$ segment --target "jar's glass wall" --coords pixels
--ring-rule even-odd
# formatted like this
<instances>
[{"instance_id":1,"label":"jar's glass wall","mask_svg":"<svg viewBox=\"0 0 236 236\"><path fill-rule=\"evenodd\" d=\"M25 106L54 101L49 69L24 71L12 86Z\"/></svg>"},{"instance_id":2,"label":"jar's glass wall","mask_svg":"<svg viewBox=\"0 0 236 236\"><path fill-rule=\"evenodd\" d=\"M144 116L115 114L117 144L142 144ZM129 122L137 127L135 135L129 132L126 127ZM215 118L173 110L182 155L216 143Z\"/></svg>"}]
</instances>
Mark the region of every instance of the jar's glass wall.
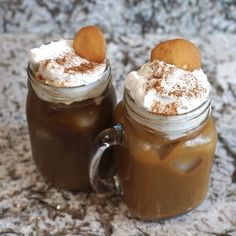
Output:
<instances>
[{"instance_id":1,"label":"jar's glass wall","mask_svg":"<svg viewBox=\"0 0 236 236\"><path fill-rule=\"evenodd\" d=\"M89 186L88 167L88 163L93 140L100 131L110 126L112 122L112 115L114 106L116 102L115 92L111 82L111 78L108 77L109 82L107 87L99 97L89 99L69 104L56 103L45 101L39 98L31 85L31 80L28 80L28 91L26 111L27 117L33 157L36 165L44 177L52 183L57 186L70 189L81 189Z\"/></svg>"},{"instance_id":2,"label":"jar's glass wall","mask_svg":"<svg viewBox=\"0 0 236 236\"><path fill-rule=\"evenodd\" d=\"M115 117L116 121L120 123L124 126L125 134L124 147L117 147L115 154L115 165L120 179L125 201L130 210L133 215L142 219L156 219L165 218L181 214L192 209L202 202L206 195L207 191L210 172L214 155L217 136L213 119L210 115L200 127L190 134L174 140L169 140L164 134L148 129L135 121L132 117L125 114L123 102L117 106Z\"/></svg>"}]
</instances>

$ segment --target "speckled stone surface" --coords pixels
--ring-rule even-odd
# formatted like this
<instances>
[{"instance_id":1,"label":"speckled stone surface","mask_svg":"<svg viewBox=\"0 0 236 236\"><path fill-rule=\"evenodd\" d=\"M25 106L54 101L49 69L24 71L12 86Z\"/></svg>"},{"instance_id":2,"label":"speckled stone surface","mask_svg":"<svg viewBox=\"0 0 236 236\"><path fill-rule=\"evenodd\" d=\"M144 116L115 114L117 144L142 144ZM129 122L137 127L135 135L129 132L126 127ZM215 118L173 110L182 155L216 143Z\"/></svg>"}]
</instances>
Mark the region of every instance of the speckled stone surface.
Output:
<instances>
[{"instance_id":1,"label":"speckled stone surface","mask_svg":"<svg viewBox=\"0 0 236 236\"><path fill-rule=\"evenodd\" d=\"M101 8L104 3L98 4L94 1L82 2L78 7L75 1L71 1L71 5L63 3L57 6L58 10L54 9L56 0L45 6L45 1L26 1L14 0L10 5L8 1L0 1L0 31L4 32L0 37L0 192L0 235L111 235L115 236L132 235L184 236L203 235L236 236L236 230L236 120L236 45L235 4L230 1L190 1L182 5L177 1L173 4L177 9L170 15L172 20L169 24L165 23L168 14L171 10L166 1L159 1L158 5L161 9L153 21L153 6L135 1L116 1L115 7L113 1L107 1L108 6L104 7L104 15L90 13ZM138 67L148 60L150 50L159 40L179 36L184 36L196 43L201 48L203 60L203 69L207 73L213 88L213 114L216 121L219 137L207 198L198 208L184 215L164 221L154 222L144 222L130 218L129 212L120 197L110 194L95 194L91 191L83 192L71 192L54 188L41 177L32 161L25 112L25 100L27 92L27 81L26 68L28 59L27 50L48 41L59 38L59 34L70 36L81 24L100 23L106 31L106 35L108 42L108 51L112 66L113 76L119 100L122 96L123 86L123 80L128 72ZM105 22L103 17L115 15ZM143 15L141 24L135 21ZM189 21L196 23L195 27L190 27ZM124 6L129 7L124 14ZM197 16L190 15L188 9Z\"/></svg>"},{"instance_id":2,"label":"speckled stone surface","mask_svg":"<svg viewBox=\"0 0 236 236\"><path fill-rule=\"evenodd\" d=\"M236 33L236 4L234 0L225 0L221 1L209 0L160 0L156 1L152 0L91 0L72 0L66 1L54 0L50 1L46 0L0 0L0 32L25 32L48 33L52 32L70 34L75 32L81 25L90 24L98 24L110 35L115 35L129 33L139 34L144 33L178 33L178 35L189 33L194 34L206 34L214 31Z\"/></svg>"}]
</instances>

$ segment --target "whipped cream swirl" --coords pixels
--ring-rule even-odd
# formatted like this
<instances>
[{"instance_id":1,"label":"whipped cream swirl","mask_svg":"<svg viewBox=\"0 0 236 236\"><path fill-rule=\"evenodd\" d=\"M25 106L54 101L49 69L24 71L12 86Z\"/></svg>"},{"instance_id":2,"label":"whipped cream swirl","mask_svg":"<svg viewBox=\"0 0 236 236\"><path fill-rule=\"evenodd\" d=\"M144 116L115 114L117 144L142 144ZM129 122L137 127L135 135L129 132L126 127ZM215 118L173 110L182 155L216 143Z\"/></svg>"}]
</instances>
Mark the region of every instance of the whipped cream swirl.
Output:
<instances>
[{"instance_id":1,"label":"whipped cream swirl","mask_svg":"<svg viewBox=\"0 0 236 236\"><path fill-rule=\"evenodd\" d=\"M125 81L125 86L137 105L154 114L170 116L187 113L195 109L209 99L211 88L206 75L201 69L191 71L187 71L176 67L176 66L157 60L144 64L138 71L134 71L129 73Z\"/></svg>"},{"instance_id":2,"label":"whipped cream swirl","mask_svg":"<svg viewBox=\"0 0 236 236\"><path fill-rule=\"evenodd\" d=\"M29 73L30 77L34 77L33 81L31 84L38 97L39 97L43 100L50 102L59 103L70 104L74 102L81 101L92 98L96 98L100 96L107 87L110 80L110 67L108 59L101 63L92 62L80 57L73 49L73 40L66 40L62 39L62 40L51 42L48 44L43 45L38 48L31 49L29 55L30 57L29 62Z\"/></svg>"},{"instance_id":3,"label":"whipped cream swirl","mask_svg":"<svg viewBox=\"0 0 236 236\"><path fill-rule=\"evenodd\" d=\"M72 45L74 40L60 40L43 45L38 48L31 49L30 54L30 63L32 68L37 71L40 77L38 78L46 84L51 85L55 87L73 87L85 85L95 82L104 71L106 67L106 61L99 63L91 62L85 59L80 57L74 50Z\"/></svg>"}]
</instances>

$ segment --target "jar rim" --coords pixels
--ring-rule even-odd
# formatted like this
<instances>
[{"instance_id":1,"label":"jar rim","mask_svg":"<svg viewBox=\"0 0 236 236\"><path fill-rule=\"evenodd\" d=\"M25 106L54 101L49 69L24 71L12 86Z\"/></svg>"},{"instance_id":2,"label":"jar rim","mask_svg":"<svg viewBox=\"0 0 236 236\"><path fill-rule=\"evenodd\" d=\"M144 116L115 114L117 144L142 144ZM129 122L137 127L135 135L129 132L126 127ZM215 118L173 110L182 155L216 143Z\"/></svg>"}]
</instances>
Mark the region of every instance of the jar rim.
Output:
<instances>
[{"instance_id":1,"label":"jar rim","mask_svg":"<svg viewBox=\"0 0 236 236\"><path fill-rule=\"evenodd\" d=\"M34 72L29 62L27 70L29 81L32 86L32 88L35 92L38 97L43 100L48 102L59 103L70 104L74 102L78 102L94 98L99 102L104 95L104 91L109 87L112 82L111 77L111 70L110 63L108 59L106 59L106 66L104 72L100 75L98 80L86 85L75 86L71 87L56 87L52 85L45 84L45 83L35 78L36 70Z\"/></svg>"},{"instance_id":2,"label":"jar rim","mask_svg":"<svg viewBox=\"0 0 236 236\"><path fill-rule=\"evenodd\" d=\"M211 96L209 95L205 101L196 108L183 114L171 115L154 114L137 105L134 100L125 88L124 95L124 101L125 113L129 116L133 118L136 122L142 124L143 126L158 132L164 133L168 138L173 139L183 136L187 133L192 132L201 126L207 119L211 112Z\"/></svg>"},{"instance_id":3,"label":"jar rim","mask_svg":"<svg viewBox=\"0 0 236 236\"><path fill-rule=\"evenodd\" d=\"M132 103L134 105L138 107L138 108L151 115L154 117L158 117L160 119L162 117L166 119L166 117L180 117L196 111L205 104L207 103L208 104L211 99L211 91L209 94L206 98L206 100L197 107L189 111L179 114L173 114L169 115L168 113L168 115L162 114L157 114L150 112L144 108L140 106L137 105L127 89L125 89L124 92L124 97L129 99Z\"/></svg>"},{"instance_id":4,"label":"jar rim","mask_svg":"<svg viewBox=\"0 0 236 236\"><path fill-rule=\"evenodd\" d=\"M42 86L44 86L49 87L55 89L61 89L63 90L77 88L84 87L90 85L95 84L102 79L103 79L104 75L106 75L107 71L111 72L110 71L110 63L109 59L106 59L106 67L105 67L103 72L98 76L101 77L97 80L91 83L84 85L73 86L67 87L58 87L51 84L48 84L40 80L37 80L35 77L35 73L37 72L33 70L32 65L30 62L28 63L27 70L27 74L30 80L33 82L38 81L36 82ZM109 78L109 76L106 77Z\"/></svg>"}]
</instances>

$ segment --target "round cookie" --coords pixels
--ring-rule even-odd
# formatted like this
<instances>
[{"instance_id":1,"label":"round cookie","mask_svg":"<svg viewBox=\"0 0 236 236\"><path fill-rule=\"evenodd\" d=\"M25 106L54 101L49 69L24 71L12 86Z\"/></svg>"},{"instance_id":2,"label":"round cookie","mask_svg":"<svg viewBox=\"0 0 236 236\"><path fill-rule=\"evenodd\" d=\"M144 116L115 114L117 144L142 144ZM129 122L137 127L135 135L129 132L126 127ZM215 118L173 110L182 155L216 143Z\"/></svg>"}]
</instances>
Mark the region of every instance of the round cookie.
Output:
<instances>
[{"instance_id":1,"label":"round cookie","mask_svg":"<svg viewBox=\"0 0 236 236\"><path fill-rule=\"evenodd\" d=\"M199 49L192 43L191 42L184 39L171 39L173 40L169 40L162 42L152 49L150 61L152 61L156 59L164 61L167 63L175 65L179 68L180 68L191 71L195 69L197 69L201 68L201 57Z\"/></svg>"},{"instance_id":2,"label":"round cookie","mask_svg":"<svg viewBox=\"0 0 236 236\"><path fill-rule=\"evenodd\" d=\"M94 26L87 26L82 28L77 32L73 43L73 47L77 54L83 58L93 62L100 63L104 61L106 57L106 42L104 36L102 32L98 27Z\"/></svg>"}]
</instances>

